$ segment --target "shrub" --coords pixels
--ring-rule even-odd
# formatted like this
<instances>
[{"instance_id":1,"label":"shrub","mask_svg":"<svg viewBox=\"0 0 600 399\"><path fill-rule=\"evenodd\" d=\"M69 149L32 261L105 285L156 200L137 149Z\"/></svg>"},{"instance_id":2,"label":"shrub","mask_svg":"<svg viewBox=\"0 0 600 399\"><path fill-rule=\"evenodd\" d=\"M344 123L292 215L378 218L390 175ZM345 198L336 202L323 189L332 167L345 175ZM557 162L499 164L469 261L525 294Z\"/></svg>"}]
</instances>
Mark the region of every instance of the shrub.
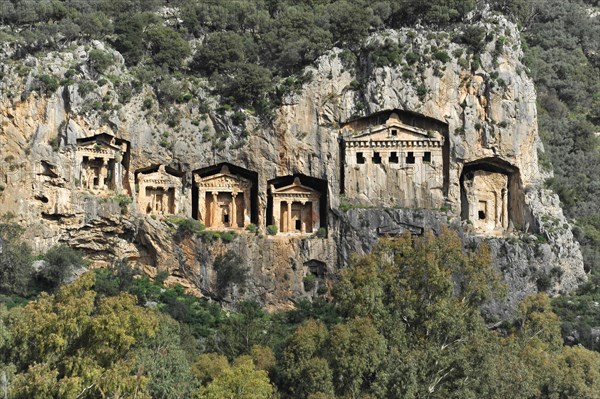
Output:
<instances>
[{"instance_id":1,"label":"shrub","mask_svg":"<svg viewBox=\"0 0 600 399\"><path fill-rule=\"evenodd\" d=\"M278 227L275 225L269 225L266 227L267 233L267 234L272 235L276 235L278 232Z\"/></svg>"},{"instance_id":2,"label":"shrub","mask_svg":"<svg viewBox=\"0 0 600 399\"><path fill-rule=\"evenodd\" d=\"M415 64L419 59L420 58L419 55L413 52L408 52L405 56L405 58L406 62L410 65Z\"/></svg>"},{"instance_id":3,"label":"shrub","mask_svg":"<svg viewBox=\"0 0 600 399\"><path fill-rule=\"evenodd\" d=\"M236 233L232 231L225 231L227 232L223 232L220 234L220 238L225 242L228 243L234 240L236 236Z\"/></svg>"},{"instance_id":4,"label":"shrub","mask_svg":"<svg viewBox=\"0 0 600 399\"><path fill-rule=\"evenodd\" d=\"M121 208L121 212L122 214L126 214L128 209L128 207L133 201L132 197L129 196L124 194L116 194L113 199L118 203Z\"/></svg>"},{"instance_id":5,"label":"shrub","mask_svg":"<svg viewBox=\"0 0 600 399\"><path fill-rule=\"evenodd\" d=\"M38 279L41 284L47 288L53 289L65 283L71 276L73 271L87 266L87 263L82 256L80 252L65 245L59 245L48 250L44 256L45 265L38 273Z\"/></svg>"},{"instance_id":6,"label":"shrub","mask_svg":"<svg viewBox=\"0 0 600 399\"><path fill-rule=\"evenodd\" d=\"M238 111L237 111L232 114L231 119L232 123L236 126L240 126L243 125L246 120L246 116L244 112Z\"/></svg>"},{"instance_id":7,"label":"shrub","mask_svg":"<svg viewBox=\"0 0 600 399\"><path fill-rule=\"evenodd\" d=\"M251 223L246 226L246 230L251 233L256 234L258 232L258 228L255 224Z\"/></svg>"},{"instance_id":8,"label":"shrub","mask_svg":"<svg viewBox=\"0 0 600 399\"><path fill-rule=\"evenodd\" d=\"M317 278L316 276L312 274L307 274L303 279L304 290L308 292L309 291L313 290L316 284Z\"/></svg>"},{"instance_id":9,"label":"shrub","mask_svg":"<svg viewBox=\"0 0 600 399\"><path fill-rule=\"evenodd\" d=\"M81 97L84 97L91 92L97 88L97 85L93 82L86 81L79 83L79 84L77 89Z\"/></svg>"},{"instance_id":10,"label":"shrub","mask_svg":"<svg viewBox=\"0 0 600 399\"><path fill-rule=\"evenodd\" d=\"M205 226L197 220L192 218L187 218L183 219L171 219L169 220L178 226L178 231L183 233L192 234L197 234L205 230Z\"/></svg>"},{"instance_id":11,"label":"shrub","mask_svg":"<svg viewBox=\"0 0 600 399\"><path fill-rule=\"evenodd\" d=\"M325 238L327 234L327 231L325 227L320 227L316 233L315 234L317 238Z\"/></svg>"},{"instance_id":12,"label":"shrub","mask_svg":"<svg viewBox=\"0 0 600 399\"><path fill-rule=\"evenodd\" d=\"M433 54L433 58L443 63L447 63L450 59L450 57L446 51L440 50L436 50Z\"/></svg>"},{"instance_id":13,"label":"shrub","mask_svg":"<svg viewBox=\"0 0 600 399\"><path fill-rule=\"evenodd\" d=\"M147 110L151 109L154 103L153 99L150 97L146 97L143 102L142 107L143 110Z\"/></svg>"},{"instance_id":14,"label":"shrub","mask_svg":"<svg viewBox=\"0 0 600 399\"><path fill-rule=\"evenodd\" d=\"M60 141L58 137L52 137L48 142L48 143L52 148L54 151L58 151L60 146Z\"/></svg>"},{"instance_id":15,"label":"shrub","mask_svg":"<svg viewBox=\"0 0 600 399\"><path fill-rule=\"evenodd\" d=\"M44 74L44 75L39 76L38 80L39 90L41 93L50 94L54 93L58 88L60 84L59 80L55 77L51 75Z\"/></svg>"},{"instance_id":16,"label":"shrub","mask_svg":"<svg viewBox=\"0 0 600 399\"><path fill-rule=\"evenodd\" d=\"M96 49L92 49L89 53L89 63L97 72L101 74L105 72L109 67L113 65L113 59L112 55L108 53L101 50Z\"/></svg>"}]
</instances>

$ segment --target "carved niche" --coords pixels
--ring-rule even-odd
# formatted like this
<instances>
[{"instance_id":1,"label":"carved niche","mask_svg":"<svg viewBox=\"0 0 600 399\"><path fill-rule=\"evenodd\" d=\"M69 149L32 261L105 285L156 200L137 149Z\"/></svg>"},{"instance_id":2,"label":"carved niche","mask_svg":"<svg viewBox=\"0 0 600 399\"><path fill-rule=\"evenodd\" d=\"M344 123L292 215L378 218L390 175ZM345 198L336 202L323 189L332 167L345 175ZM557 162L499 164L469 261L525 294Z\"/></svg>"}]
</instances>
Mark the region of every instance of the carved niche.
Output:
<instances>
[{"instance_id":1,"label":"carved niche","mask_svg":"<svg viewBox=\"0 0 600 399\"><path fill-rule=\"evenodd\" d=\"M195 182L198 188L198 213L197 218L208 228L225 228L242 229L250 223L251 213L251 199L252 181L241 176L231 173L227 165L223 165L220 171L215 174L206 176L194 175Z\"/></svg>"},{"instance_id":2,"label":"carved niche","mask_svg":"<svg viewBox=\"0 0 600 399\"><path fill-rule=\"evenodd\" d=\"M75 151L75 177L81 188L99 192L110 190L119 192L123 190L123 181L127 174L126 168L123 164L123 159L128 147L127 142L120 140L109 134L105 133L88 138L78 139Z\"/></svg>"},{"instance_id":3,"label":"carved niche","mask_svg":"<svg viewBox=\"0 0 600 399\"><path fill-rule=\"evenodd\" d=\"M142 213L150 215L173 215L179 212L178 208L179 198L182 186L182 182L180 178L169 173L165 170L165 166L161 165L156 172L144 174L139 172L138 179L139 186L137 200L138 210Z\"/></svg>"},{"instance_id":4,"label":"carved niche","mask_svg":"<svg viewBox=\"0 0 600 399\"><path fill-rule=\"evenodd\" d=\"M310 187L301 184L300 178L296 177L291 185L275 188L272 184L270 190L273 204L272 211L272 223L278 227L279 234L310 234L317 231L320 227L320 205L321 193Z\"/></svg>"},{"instance_id":5,"label":"carved niche","mask_svg":"<svg viewBox=\"0 0 600 399\"><path fill-rule=\"evenodd\" d=\"M392 112L383 123L369 123L370 119L365 117L363 121L351 122L342 128L342 136L344 152L344 160L342 172L343 192L346 198L361 203L412 208L438 208L443 204L444 190L444 135L439 121L430 121L430 118L420 117L409 118L402 114L404 118L410 121L422 119L421 126L431 127L427 129L403 121L397 112Z\"/></svg>"},{"instance_id":6,"label":"carved niche","mask_svg":"<svg viewBox=\"0 0 600 399\"><path fill-rule=\"evenodd\" d=\"M509 221L508 208L508 176L505 174L482 170L475 170L466 174L463 180L464 200L466 203L466 214L467 218L472 224L475 231L484 233L501 232L507 229Z\"/></svg>"}]
</instances>

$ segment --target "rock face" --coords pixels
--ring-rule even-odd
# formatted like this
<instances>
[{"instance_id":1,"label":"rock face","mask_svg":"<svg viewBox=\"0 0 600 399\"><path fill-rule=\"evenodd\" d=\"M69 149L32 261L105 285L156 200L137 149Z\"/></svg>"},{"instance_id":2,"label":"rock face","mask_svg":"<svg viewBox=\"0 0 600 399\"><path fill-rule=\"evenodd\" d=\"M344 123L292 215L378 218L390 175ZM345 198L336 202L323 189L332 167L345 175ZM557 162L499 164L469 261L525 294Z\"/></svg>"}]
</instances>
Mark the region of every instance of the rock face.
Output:
<instances>
[{"instance_id":1,"label":"rock face","mask_svg":"<svg viewBox=\"0 0 600 399\"><path fill-rule=\"evenodd\" d=\"M421 56L415 65L377 66L364 59L348 68L341 50L332 50L307 69L313 77L299 92L286 95L272 122L265 123L248 113L242 126L233 120L232 113L204 112L197 100L158 109L151 90L145 87L126 100L119 99L119 90L133 79L119 54L94 41L91 47L113 52L116 64L109 70L121 83L100 79L88 66L88 47L3 63L0 102L0 210L17 214L36 250L42 251L61 241L82 249L100 266L125 258L154 275L161 270L171 274L167 282L180 283L200 294L216 296L214 260L231 250L250 271L246 287L232 287L225 299L255 298L271 309L291 306L297 298L327 295L331 278L339 268L347 266L352 253L368 253L378 237L450 226L462 235L465 243L488 242L510 290L508 304L497 305L508 310L524 295L542 288L554 293L572 290L585 279L581 254L554 194L542 189L543 173L538 169L537 152L542 147L538 136L534 87L519 59L522 55L517 29L502 18L490 17L483 23L488 31L497 33L476 62L463 55L466 50L442 32L390 31L370 38L371 48L391 41ZM76 70L79 82L60 87L56 93L43 96L32 90L35 77L46 73L61 77L69 70ZM225 172L238 170L243 189L223 181L215 197L206 184L208 174L221 172L222 165L230 165ZM197 237L177 228L177 220L167 220L171 214L180 218L198 218L215 228ZM196 95L205 103L215 102L200 90ZM235 229L236 235L217 232L222 227ZM250 221L258 233L244 230ZM92 90L82 81L97 81ZM361 165L359 151L370 163ZM296 189L277 197L298 182ZM211 215L209 224L202 212Z\"/></svg>"}]
</instances>

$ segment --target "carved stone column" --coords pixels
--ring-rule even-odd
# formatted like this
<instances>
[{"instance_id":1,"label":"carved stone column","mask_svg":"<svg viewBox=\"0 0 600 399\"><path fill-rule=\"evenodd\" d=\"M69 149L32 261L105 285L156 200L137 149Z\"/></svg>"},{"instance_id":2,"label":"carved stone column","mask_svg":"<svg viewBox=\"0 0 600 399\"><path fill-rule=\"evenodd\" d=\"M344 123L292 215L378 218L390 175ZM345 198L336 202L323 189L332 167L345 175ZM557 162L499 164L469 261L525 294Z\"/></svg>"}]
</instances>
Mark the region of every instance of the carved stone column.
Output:
<instances>
[{"instance_id":1,"label":"carved stone column","mask_svg":"<svg viewBox=\"0 0 600 399\"><path fill-rule=\"evenodd\" d=\"M106 159L104 158L100 158L101 160L101 165L99 170L98 183L98 189L104 189L105 187L105 179L107 176L107 166Z\"/></svg>"},{"instance_id":2,"label":"carved stone column","mask_svg":"<svg viewBox=\"0 0 600 399\"><path fill-rule=\"evenodd\" d=\"M507 189L503 187L501 196L502 200L502 227L507 230L509 221L508 218L508 204Z\"/></svg>"},{"instance_id":3,"label":"carved stone column","mask_svg":"<svg viewBox=\"0 0 600 399\"><path fill-rule=\"evenodd\" d=\"M218 196L218 192L212 192L213 202L212 200L211 209L211 227L217 227L217 208L218 204L217 200Z\"/></svg>"},{"instance_id":4,"label":"carved stone column","mask_svg":"<svg viewBox=\"0 0 600 399\"><path fill-rule=\"evenodd\" d=\"M292 231L292 202L291 200L287 202L287 227L286 231L288 232Z\"/></svg>"},{"instance_id":5,"label":"carved stone column","mask_svg":"<svg viewBox=\"0 0 600 399\"><path fill-rule=\"evenodd\" d=\"M232 191L231 196L232 197L231 204L231 215L230 224L232 228L237 228L237 218L236 199L237 193Z\"/></svg>"},{"instance_id":6,"label":"carved stone column","mask_svg":"<svg viewBox=\"0 0 600 399\"><path fill-rule=\"evenodd\" d=\"M161 198L161 208L162 214L167 214L171 212L171 210L169 208L169 191L168 189L166 190L163 189L163 194Z\"/></svg>"},{"instance_id":7,"label":"carved stone column","mask_svg":"<svg viewBox=\"0 0 600 399\"><path fill-rule=\"evenodd\" d=\"M151 214L155 214L156 212L156 203L157 195L156 191L154 187L149 187L151 200L150 199L151 205Z\"/></svg>"},{"instance_id":8,"label":"carved stone column","mask_svg":"<svg viewBox=\"0 0 600 399\"><path fill-rule=\"evenodd\" d=\"M272 220L273 225L277 226L278 229L281 229L280 219L281 211L281 201L278 199L273 199Z\"/></svg>"}]
</instances>

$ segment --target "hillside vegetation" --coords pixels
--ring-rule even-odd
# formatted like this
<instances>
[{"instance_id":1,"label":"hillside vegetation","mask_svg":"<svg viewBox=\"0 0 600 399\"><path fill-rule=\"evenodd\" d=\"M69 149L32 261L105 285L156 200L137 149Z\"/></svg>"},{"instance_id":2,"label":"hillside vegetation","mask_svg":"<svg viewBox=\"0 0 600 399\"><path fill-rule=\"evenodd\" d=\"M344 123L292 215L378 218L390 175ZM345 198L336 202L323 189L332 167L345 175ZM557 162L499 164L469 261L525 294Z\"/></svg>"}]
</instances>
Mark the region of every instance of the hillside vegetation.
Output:
<instances>
[{"instance_id":1,"label":"hillside vegetation","mask_svg":"<svg viewBox=\"0 0 600 399\"><path fill-rule=\"evenodd\" d=\"M598 350L591 328L600 325L600 200L600 158L597 135L600 131L600 3L596 0L490 0L490 12L499 12L518 22L523 40L524 60L537 87L539 128L546 152L538 154L543 167L555 174L545 183L559 194L567 215L575 221L575 235L581 244L591 281L576 295L551 300L542 294L525 299L511 323L483 318L479 306L502 290L490 266L486 247L465 254L453 233L382 242L372 255L355 260L353 267L342 273L331 302L298 303L298 310L268 315L254 302L243 302L227 312L211 302L186 295L181 287L168 288L124 264L86 274L72 284L66 284L70 273L86 266L79 254L59 246L34 259L30 246L19 239L20 229L7 219L0 222L0 396L11 398L103 398L107 397L166 398L362 398L473 397L558 398L597 397L600 390L600 354L577 346L563 346L563 338ZM284 94L300 89L312 76L304 70L326 51L337 47L346 67L417 64L420 56L391 44L365 48L365 39L374 32L401 27L447 29L450 39L467 44L475 61L487 32L469 27L468 18L478 18L475 0L432 1L356 0L9 0L0 3L0 40L3 53L11 55L0 64L0 77L4 80L5 64L17 64L20 77L28 76L29 67L23 59L97 40L103 44L90 51L88 64L98 79L79 82L79 90L90 90L110 79L122 103L149 84L152 88L148 109L156 98L162 110L174 103L188 103L201 91L219 99L219 109L251 111L268 120ZM63 76L37 75L30 88L44 96L79 79L79 71L70 70ZM122 82L112 71L114 56L113 49L121 54L134 79ZM437 48L431 56L443 60L449 55ZM116 105L103 101L89 106L106 109ZM23 100L31 92L5 94ZM44 262L44 268L36 268L35 260ZM201 99L194 106L208 107Z\"/></svg>"},{"instance_id":2,"label":"hillside vegetation","mask_svg":"<svg viewBox=\"0 0 600 399\"><path fill-rule=\"evenodd\" d=\"M458 236L446 230L438 238L430 234L413 240L410 235L391 241L382 241L371 255L357 259L352 268L346 269L334 289L334 302L300 303L296 311L267 315L253 302L238 303L235 311L224 312L215 305L184 294L180 288L166 288L136 274L125 265L89 273L51 295L44 294L24 307L0 308L0 377L5 383L0 387L9 398L222 398L418 398L511 397L515 398L558 397L594 397L600 390L600 354L578 347L563 347L558 316L553 313L548 298L541 294L526 299L520 306L514 322L487 326L478 309L493 293L501 291L485 245L465 254Z\"/></svg>"}]
</instances>

